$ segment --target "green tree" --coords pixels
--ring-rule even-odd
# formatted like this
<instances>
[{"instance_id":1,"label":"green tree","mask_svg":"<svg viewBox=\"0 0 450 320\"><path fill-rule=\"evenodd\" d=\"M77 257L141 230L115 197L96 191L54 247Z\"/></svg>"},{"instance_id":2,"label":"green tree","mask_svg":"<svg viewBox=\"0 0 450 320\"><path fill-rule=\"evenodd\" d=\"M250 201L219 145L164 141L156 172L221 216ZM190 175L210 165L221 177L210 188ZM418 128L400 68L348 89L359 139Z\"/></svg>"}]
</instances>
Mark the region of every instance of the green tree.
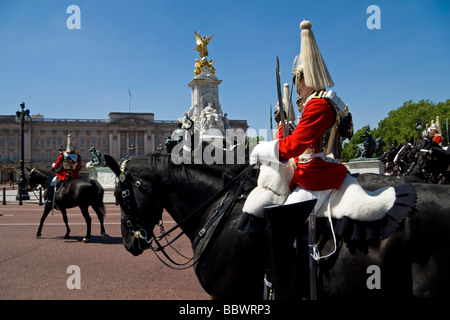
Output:
<instances>
[{"instance_id":1,"label":"green tree","mask_svg":"<svg viewBox=\"0 0 450 320\"><path fill-rule=\"evenodd\" d=\"M426 124L431 125L431 120L436 120L436 116L440 117L442 132L442 136L444 140L444 145L448 145L446 119L450 119L450 98L446 102L434 103L428 100L422 100L416 103L412 101L406 101L402 106L395 110L391 110L386 118L380 121L377 128L370 129L374 139L381 137L386 143L384 151L395 141L399 143L404 143L413 137L416 142L422 135L422 131L425 130ZM348 161L354 157L357 151L356 145L365 141L359 136L365 132L366 126L353 133L355 134L350 141L344 143L342 154L342 161ZM423 129L419 131L416 129L418 117L420 119Z\"/></svg>"},{"instance_id":2,"label":"green tree","mask_svg":"<svg viewBox=\"0 0 450 320\"><path fill-rule=\"evenodd\" d=\"M432 120L436 120L436 116L440 117L442 131L445 144L448 144L447 138L447 131L445 123L447 118L450 118L450 99L445 102L436 104L428 100L422 100L417 103L411 101L407 101L399 108L389 112L388 117L380 121L378 125L378 133L388 145L392 144L395 140L400 143L404 143L412 137L416 141L422 137L422 132L425 128L426 124L430 125ZM420 132L416 130L417 118L420 118L423 128Z\"/></svg>"}]
</instances>

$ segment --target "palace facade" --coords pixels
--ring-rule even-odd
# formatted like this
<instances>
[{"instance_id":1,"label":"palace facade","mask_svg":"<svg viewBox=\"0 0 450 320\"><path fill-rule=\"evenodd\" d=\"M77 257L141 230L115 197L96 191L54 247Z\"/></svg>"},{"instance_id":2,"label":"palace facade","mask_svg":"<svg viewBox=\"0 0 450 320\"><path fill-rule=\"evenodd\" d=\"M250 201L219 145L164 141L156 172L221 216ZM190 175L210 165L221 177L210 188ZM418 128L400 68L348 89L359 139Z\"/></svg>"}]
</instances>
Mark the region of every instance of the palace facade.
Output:
<instances>
[{"instance_id":1,"label":"palace facade","mask_svg":"<svg viewBox=\"0 0 450 320\"><path fill-rule=\"evenodd\" d=\"M109 154L118 161L122 158L134 155L140 156L152 152L165 152L165 141L177 127L178 121L168 120L155 120L155 113L110 112L107 119L58 119L46 118L42 115L32 115L32 122L24 125L24 159L25 167L31 168L36 167L49 170L58 157L60 148L66 149L67 141L67 134L71 134L72 141L76 146L76 150L81 156L83 160L83 167L82 171L87 172L85 166L86 162L90 161L91 155L89 149L94 146L102 155ZM0 182L4 183L10 180L17 181L20 173L21 145L21 126L16 124L15 115L0 115ZM240 128L246 131L247 127L247 120L229 120L231 128L235 129Z\"/></svg>"}]
</instances>

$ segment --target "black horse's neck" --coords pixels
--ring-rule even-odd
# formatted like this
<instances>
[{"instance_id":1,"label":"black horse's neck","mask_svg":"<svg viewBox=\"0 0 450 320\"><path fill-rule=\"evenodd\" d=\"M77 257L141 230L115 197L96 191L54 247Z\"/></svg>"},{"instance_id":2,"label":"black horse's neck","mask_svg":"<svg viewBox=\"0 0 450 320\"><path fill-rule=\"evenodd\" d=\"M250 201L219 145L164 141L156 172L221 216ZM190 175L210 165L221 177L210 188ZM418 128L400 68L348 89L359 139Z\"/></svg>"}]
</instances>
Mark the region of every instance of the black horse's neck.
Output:
<instances>
[{"instance_id":1,"label":"black horse's neck","mask_svg":"<svg viewBox=\"0 0 450 320\"><path fill-rule=\"evenodd\" d=\"M49 176L47 173L47 175L41 172L39 169L35 168L36 169L33 169L30 175L30 183L32 179L33 180L35 185L36 185L40 184L45 190L47 187L47 180Z\"/></svg>"},{"instance_id":2,"label":"black horse's neck","mask_svg":"<svg viewBox=\"0 0 450 320\"><path fill-rule=\"evenodd\" d=\"M137 158L133 159L127 163L127 169L134 175L140 176L152 184L152 195L159 203L172 217L178 223L184 221L181 227L188 237L192 240L204 221L207 219L207 211L198 213L186 220L183 220L195 211L206 202L224 188L223 187L235 174L236 166L224 165L186 164L181 164L177 165L172 162L170 155L160 154L154 154L147 157ZM219 196L217 202L221 201ZM215 207L214 203L211 207Z\"/></svg>"}]
</instances>

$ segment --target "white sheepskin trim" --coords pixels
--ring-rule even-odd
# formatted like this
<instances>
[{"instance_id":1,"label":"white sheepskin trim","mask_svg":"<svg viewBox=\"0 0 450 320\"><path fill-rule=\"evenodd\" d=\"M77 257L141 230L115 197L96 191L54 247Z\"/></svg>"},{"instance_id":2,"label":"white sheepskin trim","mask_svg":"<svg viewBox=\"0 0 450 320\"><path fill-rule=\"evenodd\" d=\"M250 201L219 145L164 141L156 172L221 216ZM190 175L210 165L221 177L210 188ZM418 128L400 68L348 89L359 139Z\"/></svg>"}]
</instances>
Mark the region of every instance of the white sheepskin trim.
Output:
<instances>
[{"instance_id":1,"label":"white sheepskin trim","mask_svg":"<svg viewBox=\"0 0 450 320\"><path fill-rule=\"evenodd\" d=\"M331 210L331 216L334 218L340 219L346 216L354 220L367 221L373 221L382 219L394 204L396 197L395 189L392 187L381 188L372 192L364 190L357 181L357 180L350 175L347 175L340 189L336 189L331 196L331 205L328 207L328 202L324 203L320 209L316 212L318 217L329 217L329 207Z\"/></svg>"},{"instance_id":2,"label":"white sheepskin trim","mask_svg":"<svg viewBox=\"0 0 450 320\"><path fill-rule=\"evenodd\" d=\"M248 196L244 205L243 210L245 212L256 216L260 218L263 218L264 207L271 205L283 205L290 193L289 184L292 178L296 166L295 161L292 159L285 165L279 163L275 164L270 163L260 165L260 171L257 183L257 187L254 188Z\"/></svg>"}]
</instances>

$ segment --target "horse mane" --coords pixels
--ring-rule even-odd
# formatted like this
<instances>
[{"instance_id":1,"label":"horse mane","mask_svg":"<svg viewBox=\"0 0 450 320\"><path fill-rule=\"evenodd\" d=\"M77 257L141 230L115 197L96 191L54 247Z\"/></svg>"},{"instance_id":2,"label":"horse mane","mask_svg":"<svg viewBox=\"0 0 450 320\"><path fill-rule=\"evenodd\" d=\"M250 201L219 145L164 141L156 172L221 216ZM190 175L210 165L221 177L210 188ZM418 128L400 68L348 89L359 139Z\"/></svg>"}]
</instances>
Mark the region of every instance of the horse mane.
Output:
<instances>
[{"instance_id":1,"label":"horse mane","mask_svg":"<svg viewBox=\"0 0 450 320\"><path fill-rule=\"evenodd\" d=\"M52 175L51 174L51 170L49 173L45 174L45 170L38 168L33 168L32 171L37 177L37 179L46 180L48 176Z\"/></svg>"},{"instance_id":2,"label":"horse mane","mask_svg":"<svg viewBox=\"0 0 450 320\"><path fill-rule=\"evenodd\" d=\"M179 181L188 179L189 180L193 178L193 172L197 172L207 174L209 178L214 177L223 181L223 183L227 183L244 169L245 164L216 164L218 163L209 164L203 163L197 164L198 163L184 164L185 163L177 164L172 161L170 154L156 153L146 155L144 158L148 158L148 167L151 168L164 167L164 173L173 179Z\"/></svg>"}]
</instances>

